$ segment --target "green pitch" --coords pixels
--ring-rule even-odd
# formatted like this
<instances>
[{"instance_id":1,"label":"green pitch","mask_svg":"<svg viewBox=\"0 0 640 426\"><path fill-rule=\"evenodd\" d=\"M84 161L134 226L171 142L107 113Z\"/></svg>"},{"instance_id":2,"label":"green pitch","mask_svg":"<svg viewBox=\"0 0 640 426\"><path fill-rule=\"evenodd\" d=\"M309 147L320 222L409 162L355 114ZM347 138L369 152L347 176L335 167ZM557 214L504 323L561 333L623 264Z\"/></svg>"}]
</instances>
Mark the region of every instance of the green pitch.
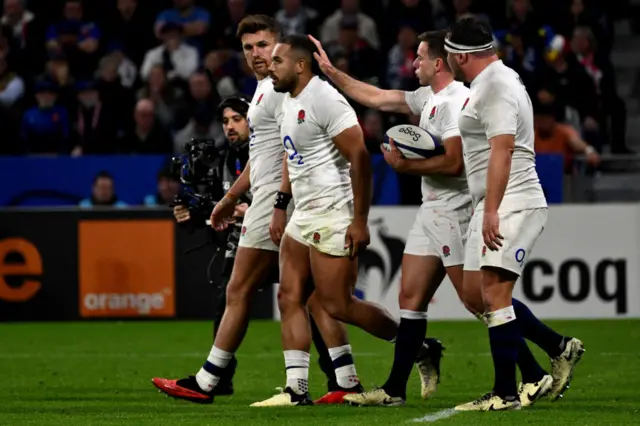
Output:
<instances>
[{"instance_id":1,"label":"green pitch","mask_svg":"<svg viewBox=\"0 0 640 426\"><path fill-rule=\"evenodd\" d=\"M236 394L231 397L219 397L213 405L202 406L165 398L149 382L153 376L176 377L196 373L207 355L211 344L210 324L203 322L130 322L126 323L94 323L0 324L0 425L93 425L220 425L289 424L298 426L352 424L401 424L446 410L480 396L491 388L493 372L485 327L475 322L435 322L429 325L429 333L442 339L446 347L441 385L435 397L427 402L420 400L417 374L411 379L408 406L397 408L368 408L343 406L276 409L251 409L248 404L271 396L275 387L284 385L284 372L278 323L254 321L238 355L239 367L235 382ZM640 424L640 321L559 321L550 323L559 331L583 339L587 350L577 369L572 386L563 401L555 403L545 401L519 412L497 413L462 413L434 422L438 425L621 425ZM391 364L393 346L352 329L350 334L358 372L366 388L383 384ZM310 380L312 397L323 395L325 382L314 353ZM549 361L536 349L536 353L546 369Z\"/></svg>"}]
</instances>

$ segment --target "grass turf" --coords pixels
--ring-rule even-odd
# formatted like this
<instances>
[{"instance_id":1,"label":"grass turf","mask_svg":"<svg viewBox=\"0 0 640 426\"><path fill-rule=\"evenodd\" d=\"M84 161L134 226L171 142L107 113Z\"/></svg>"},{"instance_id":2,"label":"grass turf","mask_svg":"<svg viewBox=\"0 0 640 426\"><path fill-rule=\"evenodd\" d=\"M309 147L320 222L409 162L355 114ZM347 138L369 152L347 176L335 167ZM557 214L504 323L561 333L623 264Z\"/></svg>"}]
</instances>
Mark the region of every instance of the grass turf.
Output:
<instances>
[{"instance_id":1,"label":"grass turf","mask_svg":"<svg viewBox=\"0 0 640 426\"><path fill-rule=\"evenodd\" d=\"M199 405L165 398L149 383L152 376L180 377L197 372L207 355L211 341L210 324L203 322L94 322L90 323L52 323L0 324L0 425L109 425L124 424L147 425L177 424L220 425L258 424L327 425L352 424L401 424L446 410L480 396L492 386L493 374L486 329L478 322L434 322L429 325L429 334L440 338L446 346L442 382L436 396L430 401L420 401L417 373L412 376L407 406L398 408L371 408L340 406L273 409L251 409L248 404L272 396L275 387L284 385L284 372L278 322L253 322L238 354L239 366L235 381L236 395L217 398L213 405ZM505 413L462 413L436 421L437 425L617 425L640 424L640 321L550 321L557 331L583 339L587 350L576 371L572 387L561 402L542 401L530 409ZM384 383L390 368L393 351L392 345L377 340L358 330L350 329L350 336L359 375L367 388ZM312 396L317 398L323 394L325 383L314 353L310 381ZM536 347L535 352L544 367L548 369L548 360Z\"/></svg>"}]
</instances>

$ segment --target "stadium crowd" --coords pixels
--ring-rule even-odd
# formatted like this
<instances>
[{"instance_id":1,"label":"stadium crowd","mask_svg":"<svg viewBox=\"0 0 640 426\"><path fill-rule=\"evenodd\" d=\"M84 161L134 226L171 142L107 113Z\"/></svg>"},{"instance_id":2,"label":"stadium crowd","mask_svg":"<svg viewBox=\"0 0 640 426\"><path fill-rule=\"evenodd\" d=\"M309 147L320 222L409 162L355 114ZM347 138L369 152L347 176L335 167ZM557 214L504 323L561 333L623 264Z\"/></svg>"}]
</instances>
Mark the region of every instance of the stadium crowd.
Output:
<instances>
[{"instance_id":1,"label":"stadium crowd","mask_svg":"<svg viewBox=\"0 0 640 426\"><path fill-rule=\"evenodd\" d=\"M626 106L617 93L615 74L610 59L613 37L612 22L626 12L625 1L613 2L581 0L237 0L120 0L98 1L64 0L3 0L0 42L0 155L47 154L170 154L179 152L191 137L213 137L221 147L226 143L215 110L222 98L235 94L252 95L256 86L255 78L244 62L235 33L238 22L249 13L263 13L277 17L286 34L307 33L319 36L336 66L359 79L392 89L412 90L418 87L413 68L418 34L426 30L446 28L461 17L472 14L490 21L503 61L519 72L537 109L537 151L567 154L567 171L571 172L571 154L585 154L591 165L598 164L598 153L607 144L613 153L626 153L625 136ZM356 105L370 151L377 152L386 127L408 121L417 124L418 117L386 115ZM405 176L408 184L402 188L419 196L419 179Z\"/></svg>"}]
</instances>

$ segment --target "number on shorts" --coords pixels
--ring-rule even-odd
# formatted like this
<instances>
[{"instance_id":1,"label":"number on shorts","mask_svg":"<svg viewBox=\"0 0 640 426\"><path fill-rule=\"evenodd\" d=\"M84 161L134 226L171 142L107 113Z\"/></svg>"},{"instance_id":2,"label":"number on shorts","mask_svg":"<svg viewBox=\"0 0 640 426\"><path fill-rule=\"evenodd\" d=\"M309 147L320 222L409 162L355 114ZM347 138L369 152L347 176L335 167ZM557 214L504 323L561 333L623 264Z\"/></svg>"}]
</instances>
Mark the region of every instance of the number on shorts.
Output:
<instances>
[{"instance_id":1,"label":"number on shorts","mask_svg":"<svg viewBox=\"0 0 640 426\"><path fill-rule=\"evenodd\" d=\"M298 164L300 165L304 165L303 158L298 152L290 136L285 136L283 142L285 149L287 152L289 156L289 161L293 161L297 158L298 160Z\"/></svg>"}]
</instances>

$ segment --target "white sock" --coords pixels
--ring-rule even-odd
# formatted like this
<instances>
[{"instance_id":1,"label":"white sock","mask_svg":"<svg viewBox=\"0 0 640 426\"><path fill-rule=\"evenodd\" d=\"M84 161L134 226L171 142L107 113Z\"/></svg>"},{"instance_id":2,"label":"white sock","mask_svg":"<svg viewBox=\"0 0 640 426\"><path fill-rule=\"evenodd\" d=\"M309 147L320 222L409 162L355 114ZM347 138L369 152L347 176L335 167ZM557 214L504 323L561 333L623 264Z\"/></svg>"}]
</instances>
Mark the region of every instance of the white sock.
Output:
<instances>
[{"instance_id":1,"label":"white sock","mask_svg":"<svg viewBox=\"0 0 640 426\"><path fill-rule=\"evenodd\" d=\"M513 306L508 306L510 307L503 308L496 311L492 312L486 314L486 324L488 328L496 327L507 323L516 320L515 312Z\"/></svg>"},{"instance_id":2,"label":"white sock","mask_svg":"<svg viewBox=\"0 0 640 426\"><path fill-rule=\"evenodd\" d=\"M331 358L334 364L337 383L341 388L350 389L356 386L360 383L357 374L351 353L353 352L349 344L342 346L328 349ZM339 359L338 363L335 362Z\"/></svg>"},{"instance_id":3,"label":"white sock","mask_svg":"<svg viewBox=\"0 0 640 426\"><path fill-rule=\"evenodd\" d=\"M225 369L233 357L233 353L227 352L218 348L213 345L206 362L196 375L196 380L200 388L205 391L211 391L218 383L221 378L214 372Z\"/></svg>"},{"instance_id":4,"label":"white sock","mask_svg":"<svg viewBox=\"0 0 640 426\"><path fill-rule=\"evenodd\" d=\"M286 385L292 389L292 391L299 395L303 395L308 392L308 379L310 360L310 354L307 352L296 350L285 350L284 354L286 370Z\"/></svg>"}]
</instances>

